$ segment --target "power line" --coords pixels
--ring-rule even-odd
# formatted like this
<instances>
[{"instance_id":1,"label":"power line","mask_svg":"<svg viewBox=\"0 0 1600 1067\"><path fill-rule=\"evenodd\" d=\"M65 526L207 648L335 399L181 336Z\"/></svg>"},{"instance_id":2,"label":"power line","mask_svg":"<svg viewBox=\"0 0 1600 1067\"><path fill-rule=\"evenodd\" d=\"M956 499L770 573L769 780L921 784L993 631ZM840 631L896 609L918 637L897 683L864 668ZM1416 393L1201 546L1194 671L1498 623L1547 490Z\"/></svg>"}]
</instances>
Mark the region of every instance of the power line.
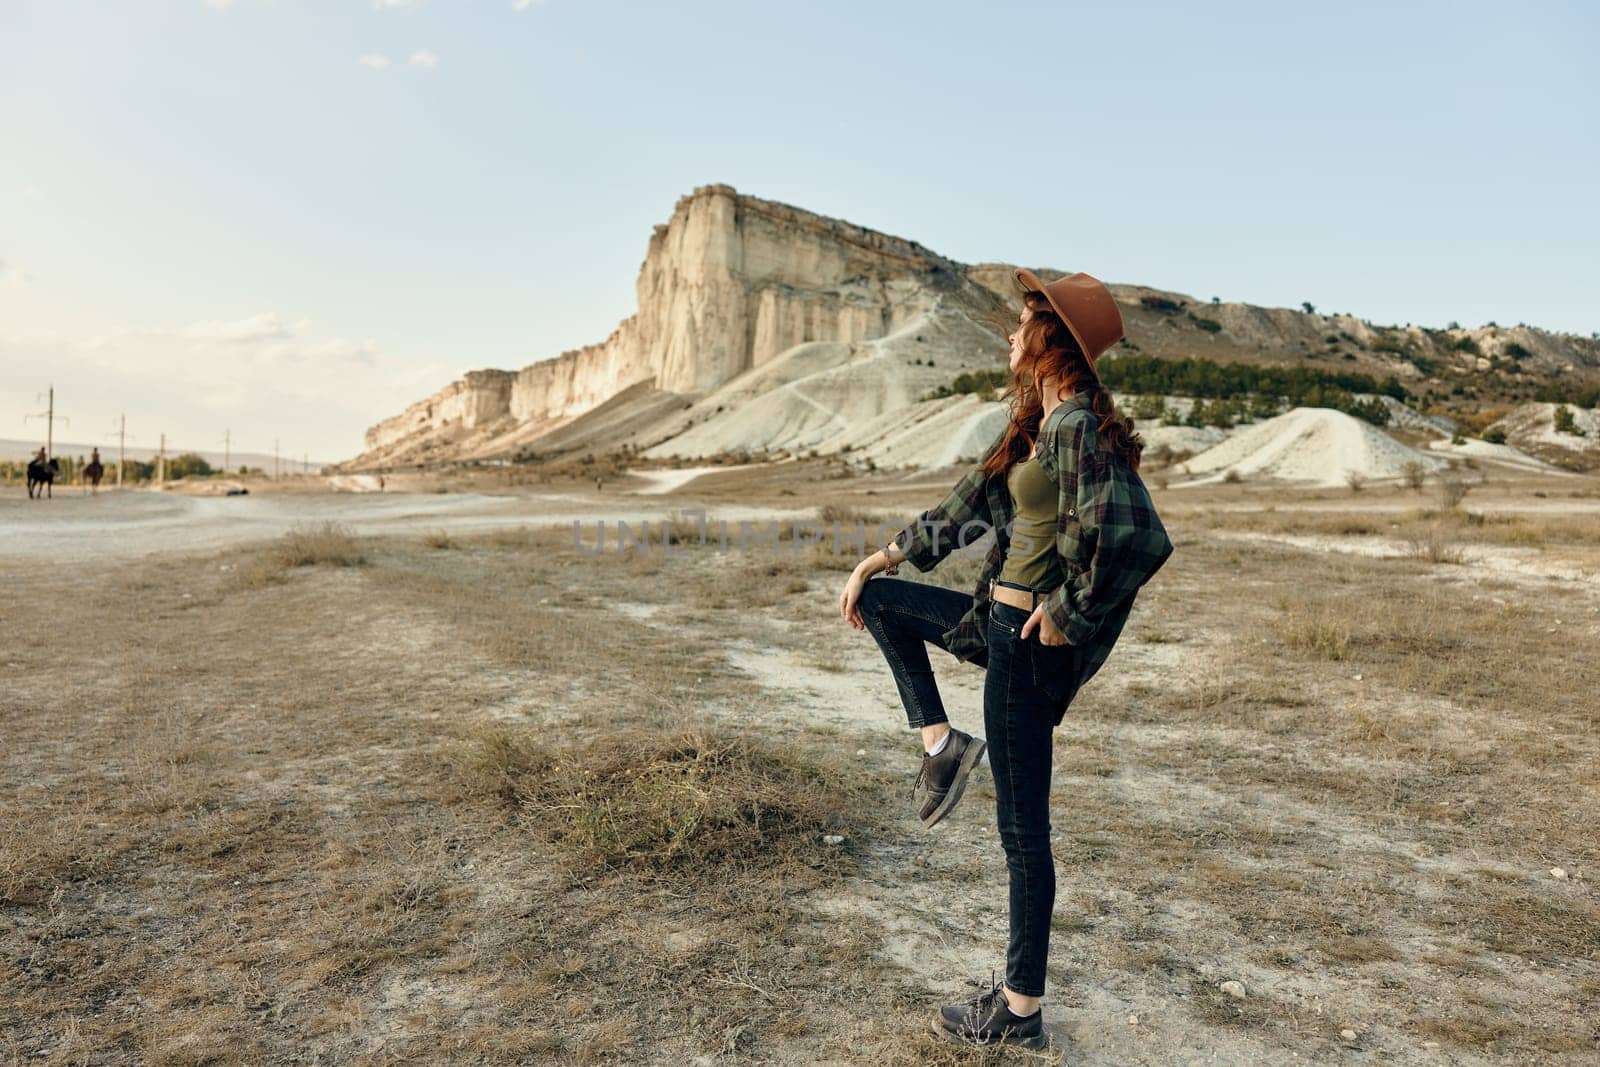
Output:
<instances>
[{"instance_id":1,"label":"power line","mask_svg":"<svg viewBox=\"0 0 1600 1067\"><path fill-rule=\"evenodd\" d=\"M55 415L53 393L53 382L49 387L47 392L48 402L46 412L23 416L25 421L30 418L43 418L47 420L47 434L46 459L48 460L54 457L53 448L53 425L55 421L59 420L70 424L70 419L65 416Z\"/></svg>"},{"instance_id":2,"label":"power line","mask_svg":"<svg viewBox=\"0 0 1600 1067\"><path fill-rule=\"evenodd\" d=\"M116 485L119 489L123 483L123 470L125 463L126 418L124 414L119 416L119 428L116 434L119 444L117 479ZM113 436L107 433L106 437Z\"/></svg>"}]
</instances>

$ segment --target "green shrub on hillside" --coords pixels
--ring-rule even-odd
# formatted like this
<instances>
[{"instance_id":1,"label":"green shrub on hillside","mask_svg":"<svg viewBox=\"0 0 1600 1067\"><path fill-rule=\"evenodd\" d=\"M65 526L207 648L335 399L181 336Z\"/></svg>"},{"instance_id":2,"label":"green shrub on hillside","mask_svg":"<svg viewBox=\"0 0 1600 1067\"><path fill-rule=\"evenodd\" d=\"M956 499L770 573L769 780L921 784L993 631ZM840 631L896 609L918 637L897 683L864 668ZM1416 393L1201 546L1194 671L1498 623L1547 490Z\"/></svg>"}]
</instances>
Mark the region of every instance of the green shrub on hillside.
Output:
<instances>
[{"instance_id":1,"label":"green shrub on hillside","mask_svg":"<svg viewBox=\"0 0 1600 1067\"><path fill-rule=\"evenodd\" d=\"M1009 376L1009 370L1005 367L995 367L960 373L948 386L940 386L923 397L923 399L936 399L957 395L974 393L986 396L994 390L1006 386Z\"/></svg>"},{"instance_id":2,"label":"green shrub on hillside","mask_svg":"<svg viewBox=\"0 0 1600 1067\"><path fill-rule=\"evenodd\" d=\"M1584 436L1583 431L1578 428L1573 413L1569 407L1562 405L1555 408L1554 413L1554 428L1557 432L1580 436Z\"/></svg>"},{"instance_id":3,"label":"green shrub on hillside","mask_svg":"<svg viewBox=\"0 0 1600 1067\"><path fill-rule=\"evenodd\" d=\"M1274 417L1282 412L1278 398L1264 393L1257 393L1250 396L1247 413L1250 419L1264 419Z\"/></svg>"},{"instance_id":4,"label":"green shrub on hillside","mask_svg":"<svg viewBox=\"0 0 1600 1067\"><path fill-rule=\"evenodd\" d=\"M1175 301L1168 298L1153 295L1141 297L1140 303L1145 309L1165 314L1175 314L1185 308L1184 302Z\"/></svg>"},{"instance_id":5,"label":"green shrub on hillside","mask_svg":"<svg viewBox=\"0 0 1600 1067\"><path fill-rule=\"evenodd\" d=\"M1131 414L1135 419L1148 420L1155 420L1163 418L1167 409L1166 398L1158 394L1141 394L1136 399L1131 409Z\"/></svg>"}]
</instances>

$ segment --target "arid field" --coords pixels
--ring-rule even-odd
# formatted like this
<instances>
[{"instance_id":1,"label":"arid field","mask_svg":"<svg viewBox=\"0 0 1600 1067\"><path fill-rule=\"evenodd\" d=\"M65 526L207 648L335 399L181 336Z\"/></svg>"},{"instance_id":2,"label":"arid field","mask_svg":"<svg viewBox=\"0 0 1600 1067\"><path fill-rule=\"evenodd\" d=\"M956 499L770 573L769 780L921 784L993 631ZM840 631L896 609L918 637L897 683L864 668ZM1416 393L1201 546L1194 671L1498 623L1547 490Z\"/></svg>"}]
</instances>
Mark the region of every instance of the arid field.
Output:
<instances>
[{"instance_id":1,"label":"arid field","mask_svg":"<svg viewBox=\"0 0 1600 1067\"><path fill-rule=\"evenodd\" d=\"M955 475L868 474L809 459L714 472L679 485L670 475L507 474L393 479L387 493L302 491L230 499L133 492L29 502L17 488L0 499L0 1063L626 1063L1519 1064L1600 1062L1600 478L1472 471L1460 482L1311 490L1228 483L1178 490L1147 474L1177 550L1138 602L1123 640L1056 732L1053 818L1059 884L1045 1012L1055 1045L1049 1055L967 1053L931 1033L932 1010L1004 970L1006 877L987 769L949 820L927 833L909 806L919 753L876 645L837 617L837 591L860 555L858 523L900 524L939 499ZM954 723L981 729L981 671L935 654ZM976 556L919 577L968 589ZM729 522L730 544L701 543L695 510ZM648 543L617 549L615 519L648 526ZM762 535L741 552L738 519ZM834 552L835 523L857 542Z\"/></svg>"}]
</instances>

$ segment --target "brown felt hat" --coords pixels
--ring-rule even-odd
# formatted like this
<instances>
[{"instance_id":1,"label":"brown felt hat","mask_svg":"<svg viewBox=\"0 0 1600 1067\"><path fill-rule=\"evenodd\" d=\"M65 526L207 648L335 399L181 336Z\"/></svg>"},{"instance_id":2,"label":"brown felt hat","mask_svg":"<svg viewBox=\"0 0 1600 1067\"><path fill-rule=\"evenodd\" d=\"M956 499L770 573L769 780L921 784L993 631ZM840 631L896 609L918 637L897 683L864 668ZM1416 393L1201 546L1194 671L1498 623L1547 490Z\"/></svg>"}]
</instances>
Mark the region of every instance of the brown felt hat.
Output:
<instances>
[{"instance_id":1,"label":"brown felt hat","mask_svg":"<svg viewBox=\"0 0 1600 1067\"><path fill-rule=\"evenodd\" d=\"M1041 292L1075 338L1091 366L1099 356L1114 345L1124 335L1124 324L1116 301L1104 283L1086 273L1078 272L1045 284L1032 272L1024 268L1017 268L1014 273L1022 290Z\"/></svg>"}]
</instances>

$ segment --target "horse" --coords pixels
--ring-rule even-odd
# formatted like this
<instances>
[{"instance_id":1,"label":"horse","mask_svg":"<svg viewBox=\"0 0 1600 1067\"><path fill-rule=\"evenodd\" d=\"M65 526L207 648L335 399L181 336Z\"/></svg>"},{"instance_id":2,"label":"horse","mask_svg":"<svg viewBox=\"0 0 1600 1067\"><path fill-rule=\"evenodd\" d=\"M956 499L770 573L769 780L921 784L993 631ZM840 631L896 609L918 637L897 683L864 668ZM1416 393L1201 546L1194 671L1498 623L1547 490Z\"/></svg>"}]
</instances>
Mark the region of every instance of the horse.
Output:
<instances>
[{"instance_id":1,"label":"horse","mask_svg":"<svg viewBox=\"0 0 1600 1067\"><path fill-rule=\"evenodd\" d=\"M47 494L53 499L53 483L60 472L59 460L53 456L46 463L36 460L30 461L27 470L27 487L29 499L44 498ZM36 498L35 491L38 487L38 493Z\"/></svg>"},{"instance_id":2,"label":"horse","mask_svg":"<svg viewBox=\"0 0 1600 1067\"><path fill-rule=\"evenodd\" d=\"M83 474L91 486L91 491L96 493L104 472L104 465L99 460L93 460L83 467Z\"/></svg>"}]
</instances>

